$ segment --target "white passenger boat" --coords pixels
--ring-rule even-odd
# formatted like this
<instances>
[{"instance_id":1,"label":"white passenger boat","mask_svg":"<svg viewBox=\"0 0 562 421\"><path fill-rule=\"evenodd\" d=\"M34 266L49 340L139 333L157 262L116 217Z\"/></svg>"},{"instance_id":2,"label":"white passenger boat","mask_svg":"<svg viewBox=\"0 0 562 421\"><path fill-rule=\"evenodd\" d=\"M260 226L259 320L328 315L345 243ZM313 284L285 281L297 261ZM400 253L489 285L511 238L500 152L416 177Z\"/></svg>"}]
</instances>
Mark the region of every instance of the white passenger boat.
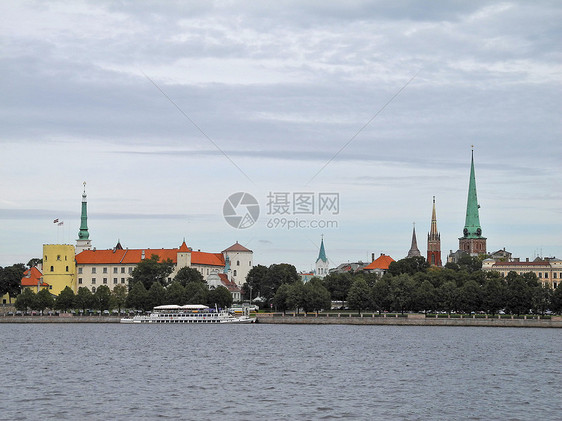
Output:
<instances>
[{"instance_id":1,"label":"white passenger boat","mask_svg":"<svg viewBox=\"0 0 562 421\"><path fill-rule=\"evenodd\" d=\"M253 323L257 319L249 317L247 314L237 317L227 310L222 310L210 308L208 306L196 304L197 305L186 305L182 306L176 305L166 305L155 307L151 313L147 315L138 315L131 318L121 318L120 323L164 323L168 324L183 323Z\"/></svg>"}]
</instances>

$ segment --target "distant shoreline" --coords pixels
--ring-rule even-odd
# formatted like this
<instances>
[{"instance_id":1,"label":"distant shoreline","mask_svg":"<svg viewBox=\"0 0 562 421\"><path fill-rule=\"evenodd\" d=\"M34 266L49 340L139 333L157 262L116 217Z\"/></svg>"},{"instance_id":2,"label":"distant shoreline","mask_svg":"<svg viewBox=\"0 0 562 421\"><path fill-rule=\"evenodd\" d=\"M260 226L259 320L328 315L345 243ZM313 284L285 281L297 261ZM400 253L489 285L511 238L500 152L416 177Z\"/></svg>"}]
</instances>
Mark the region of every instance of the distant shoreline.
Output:
<instances>
[{"instance_id":1,"label":"distant shoreline","mask_svg":"<svg viewBox=\"0 0 562 421\"><path fill-rule=\"evenodd\" d=\"M387 316L383 315L375 317L371 314L361 317L357 314L347 314L339 315L335 314L317 316L312 314L301 315L270 313L257 313L256 318L258 323L267 324L331 325L382 325L405 326L456 326L479 327L512 327L545 328L562 328L562 316L553 316L549 319L531 318L499 318L498 316L485 318L473 317L454 318L436 317L427 317L421 314L408 314ZM78 316L68 317L46 316L0 316L0 323L30 324L59 323L120 323L120 317L104 316Z\"/></svg>"}]
</instances>

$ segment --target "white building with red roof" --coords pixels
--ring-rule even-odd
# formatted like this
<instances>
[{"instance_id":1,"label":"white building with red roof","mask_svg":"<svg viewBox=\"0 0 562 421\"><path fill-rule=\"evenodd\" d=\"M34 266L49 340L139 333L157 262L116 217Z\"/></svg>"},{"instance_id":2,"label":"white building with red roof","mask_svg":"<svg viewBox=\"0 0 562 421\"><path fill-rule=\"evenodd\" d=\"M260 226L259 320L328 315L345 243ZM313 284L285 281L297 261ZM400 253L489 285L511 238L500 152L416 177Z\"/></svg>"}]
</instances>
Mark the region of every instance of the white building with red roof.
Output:
<instances>
[{"instance_id":1,"label":"white building with red roof","mask_svg":"<svg viewBox=\"0 0 562 421\"><path fill-rule=\"evenodd\" d=\"M236 240L236 243L221 252L225 260L228 258L230 265L231 274L230 276L231 280L241 287L246 281L247 276L252 267L253 257L253 251L240 244Z\"/></svg>"}]
</instances>

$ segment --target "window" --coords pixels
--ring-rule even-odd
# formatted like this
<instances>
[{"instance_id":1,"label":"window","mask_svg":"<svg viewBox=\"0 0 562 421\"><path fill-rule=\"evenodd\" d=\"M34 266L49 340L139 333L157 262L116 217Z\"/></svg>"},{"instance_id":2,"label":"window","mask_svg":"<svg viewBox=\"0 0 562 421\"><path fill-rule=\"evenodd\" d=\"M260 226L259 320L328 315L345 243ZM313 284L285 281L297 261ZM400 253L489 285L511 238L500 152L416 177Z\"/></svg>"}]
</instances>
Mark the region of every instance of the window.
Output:
<instances>
[{"instance_id":1,"label":"window","mask_svg":"<svg viewBox=\"0 0 562 421\"><path fill-rule=\"evenodd\" d=\"M78 284L82 284L82 278L78 278Z\"/></svg>"},{"instance_id":2,"label":"window","mask_svg":"<svg viewBox=\"0 0 562 421\"><path fill-rule=\"evenodd\" d=\"M96 274L96 268L94 267L92 267L91 273L94 274Z\"/></svg>"},{"instance_id":3,"label":"window","mask_svg":"<svg viewBox=\"0 0 562 421\"><path fill-rule=\"evenodd\" d=\"M57 261L60 261L61 260L61 256L59 255L57 255Z\"/></svg>"},{"instance_id":4,"label":"window","mask_svg":"<svg viewBox=\"0 0 562 421\"><path fill-rule=\"evenodd\" d=\"M50 266L50 272L53 272L54 271L54 267L52 266Z\"/></svg>"},{"instance_id":5,"label":"window","mask_svg":"<svg viewBox=\"0 0 562 421\"><path fill-rule=\"evenodd\" d=\"M240 266L240 262L241 261L237 260L237 266Z\"/></svg>"},{"instance_id":6,"label":"window","mask_svg":"<svg viewBox=\"0 0 562 421\"><path fill-rule=\"evenodd\" d=\"M92 292L95 293L96 289L95 287L92 287Z\"/></svg>"},{"instance_id":7,"label":"window","mask_svg":"<svg viewBox=\"0 0 562 421\"><path fill-rule=\"evenodd\" d=\"M251 266L251 261L249 261L249 266Z\"/></svg>"},{"instance_id":8,"label":"window","mask_svg":"<svg viewBox=\"0 0 562 421\"><path fill-rule=\"evenodd\" d=\"M117 284L117 278L114 278L113 280L113 284Z\"/></svg>"},{"instance_id":9,"label":"window","mask_svg":"<svg viewBox=\"0 0 562 421\"><path fill-rule=\"evenodd\" d=\"M118 273L118 268L116 267L113 268L113 272L114 274Z\"/></svg>"},{"instance_id":10,"label":"window","mask_svg":"<svg viewBox=\"0 0 562 421\"><path fill-rule=\"evenodd\" d=\"M104 267L103 269L103 273L106 274L107 272L107 267Z\"/></svg>"},{"instance_id":11,"label":"window","mask_svg":"<svg viewBox=\"0 0 562 421\"><path fill-rule=\"evenodd\" d=\"M94 284L96 284L96 278L92 278L91 282L92 286Z\"/></svg>"},{"instance_id":12,"label":"window","mask_svg":"<svg viewBox=\"0 0 562 421\"><path fill-rule=\"evenodd\" d=\"M125 267L121 267L121 273L124 274L125 272Z\"/></svg>"},{"instance_id":13,"label":"window","mask_svg":"<svg viewBox=\"0 0 562 421\"><path fill-rule=\"evenodd\" d=\"M45 255L44 260L47 261L47 255Z\"/></svg>"},{"instance_id":14,"label":"window","mask_svg":"<svg viewBox=\"0 0 562 421\"><path fill-rule=\"evenodd\" d=\"M237 275L237 271L235 269L233 272L233 276L236 276Z\"/></svg>"},{"instance_id":15,"label":"window","mask_svg":"<svg viewBox=\"0 0 562 421\"><path fill-rule=\"evenodd\" d=\"M555 271L553 274L553 278L556 279L557 278L557 274Z\"/></svg>"},{"instance_id":16,"label":"window","mask_svg":"<svg viewBox=\"0 0 562 421\"><path fill-rule=\"evenodd\" d=\"M544 274L544 278L547 279L548 279L548 272L545 272Z\"/></svg>"},{"instance_id":17,"label":"window","mask_svg":"<svg viewBox=\"0 0 562 421\"><path fill-rule=\"evenodd\" d=\"M65 254L65 261L67 261L67 256Z\"/></svg>"},{"instance_id":18,"label":"window","mask_svg":"<svg viewBox=\"0 0 562 421\"><path fill-rule=\"evenodd\" d=\"M108 279L107 278L103 278L103 283L106 284L108 283Z\"/></svg>"},{"instance_id":19,"label":"window","mask_svg":"<svg viewBox=\"0 0 562 421\"><path fill-rule=\"evenodd\" d=\"M542 272L539 272L538 274L538 278L541 279L542 279Z\"/></svg>"},{"instance_id":20,"label":"window","mask_svg":"<svg viewBox=\"0 0 562 421\"><path fill-rule=\"evenodd\" d=\"M83 270L82 267L79 267L78 270L78 274L82 274L83 273L82 270Z\"/></svg>"},{"instance_id":21,"label":"window","mask_svg":"<svg viewBox=\"0 0 562 421\"><path fill-rule=\"evenodd\" d=\"M121 283L124 284L125 282L125 278L121 278Z\"/></svg>"},{"instance_id":22,"label":"window","mask_svg":"<svg viewBox=\"0 0 562 421\"><path fill-rule=\"evenodd\" d=\"M66 266L66 272L69 272L69 266Z\"/></svg>"},{"instance_id":23,"label":"window","mask_svg":"<svg viewBox=\"0 0 562 421\"><path fill-rule=\"evenodd\" d=\"M52 285L49 285L49 289L52 290Z\"/></svg>"},{"instance_id":24,"label":"window","mask_svg":"<svg viewBox=\"0 0 562 421\"><path fill-rule=\"evenodd\" d=\"M133 268L131 267L128 268L128 273L131 274L133 270Z\"/></svg>"}]
</instances>

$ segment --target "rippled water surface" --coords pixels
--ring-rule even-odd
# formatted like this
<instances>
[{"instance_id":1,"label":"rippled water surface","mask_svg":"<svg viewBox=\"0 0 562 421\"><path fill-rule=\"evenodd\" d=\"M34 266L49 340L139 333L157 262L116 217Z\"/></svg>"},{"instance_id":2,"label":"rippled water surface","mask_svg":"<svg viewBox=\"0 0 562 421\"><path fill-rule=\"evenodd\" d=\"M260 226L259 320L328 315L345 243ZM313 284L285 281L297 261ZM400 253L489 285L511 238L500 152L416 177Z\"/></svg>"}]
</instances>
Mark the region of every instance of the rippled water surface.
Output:
<instances>
[{"instance_id":1,"label":"rippled water surface","mask_svg":"<svg viewBox=\"0 0 562 421\"><path fill-rule=\"evenodd\" d=\"M287 419L482 420L559 420L562 413L560 394L562 331L554 329L525 329L454 327L240 325L196 325L32 324L26 325L0 324L2 359L0 373L3 383L1 398L0 419L13 420L36 419L141 420L164 419L231 419L236 420Z\"/></svg>"}]
</instances>

